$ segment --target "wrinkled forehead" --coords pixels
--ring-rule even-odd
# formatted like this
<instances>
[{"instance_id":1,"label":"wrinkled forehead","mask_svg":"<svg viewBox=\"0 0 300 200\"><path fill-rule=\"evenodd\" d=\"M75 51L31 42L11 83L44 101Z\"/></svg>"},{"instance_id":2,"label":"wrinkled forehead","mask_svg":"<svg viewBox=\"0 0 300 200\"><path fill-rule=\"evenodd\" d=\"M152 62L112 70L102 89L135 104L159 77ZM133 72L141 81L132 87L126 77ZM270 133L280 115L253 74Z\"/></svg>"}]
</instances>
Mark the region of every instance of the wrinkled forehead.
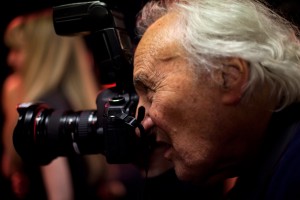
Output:
<instances>
[{"instance_id":1,"label":"wrinkled forehead","mask_svg":"<svg viewBox=\"0 0 300 200\"><path fill-rule=\"evenodd\" d=\"M158 59L167 59L182 53L182 49L179 44L179 42L181 35L181 28L178 24L178 16L174 13L168 13L160 18L149 27L144 34L139 43L136 50L137 57L142 53Z\"/></svg>"}]
</instances>

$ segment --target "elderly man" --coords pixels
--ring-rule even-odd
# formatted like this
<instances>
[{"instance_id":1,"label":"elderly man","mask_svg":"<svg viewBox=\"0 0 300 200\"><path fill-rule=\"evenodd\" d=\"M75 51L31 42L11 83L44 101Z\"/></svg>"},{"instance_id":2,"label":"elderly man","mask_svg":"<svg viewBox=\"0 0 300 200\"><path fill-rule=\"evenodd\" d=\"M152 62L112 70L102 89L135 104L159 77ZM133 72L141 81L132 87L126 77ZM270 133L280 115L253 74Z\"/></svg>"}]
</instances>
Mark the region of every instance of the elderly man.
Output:
<instances>
[{"instance_id":1,"label":"elderly man","mask_svg":"<svg viewBox=\"0 0 300 200\"><path fill-rule=\"evenodd\" d=\"M142 36L135 53L134 62L134 84L139 97L139 107L145 107L146 114L142 124L148 134L155 134L161 154L172 163L179 179L205 185L212 185L232 177L238 177L237 183L229 196L230 199L266 199L275 200L300 199L300 137L300 131L297 127L300 120L300 108L298 104L300 100L300 45L297 35L297 28L273 12L265 5L256 1L246 0L178 0L176 1L149 1L140 13L137 23L137 28ZM161 171L154 162L149 170L149 174L157 175Z\"/></svg>"}]
</instances>

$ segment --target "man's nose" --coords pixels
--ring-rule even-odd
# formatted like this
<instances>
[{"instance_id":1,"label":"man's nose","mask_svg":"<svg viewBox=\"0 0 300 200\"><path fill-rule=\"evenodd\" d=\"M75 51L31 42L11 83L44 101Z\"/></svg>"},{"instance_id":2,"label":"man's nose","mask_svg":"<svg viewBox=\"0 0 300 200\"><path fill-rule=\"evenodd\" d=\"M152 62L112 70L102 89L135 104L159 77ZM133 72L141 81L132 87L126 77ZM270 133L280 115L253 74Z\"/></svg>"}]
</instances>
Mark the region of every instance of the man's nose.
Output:
<instances>
[{"instance_id":1,"label":"man's nose","mask_svg":"<svg viewBox=\"0 0 300 200\"><path fill-rule=\"evenodd\" d=\"M146 116L141 123L142 127L138 127L136 130L136 134L140 137L141 137L141 135L151 128L154 124L150 117L148 117Z\"/></svg>"},{"instance_id":2,"label":"man's nose","mask_svg":"<svg viewBox=\"0 0 300 200\"><path fill-rule=\"evenodd\" d=\"M143 119L142 124L145 130L150 129L153 125L154 127L154 124L152 120L149 116L145 116L144 121Z\"/></svg>"}]
</instances>

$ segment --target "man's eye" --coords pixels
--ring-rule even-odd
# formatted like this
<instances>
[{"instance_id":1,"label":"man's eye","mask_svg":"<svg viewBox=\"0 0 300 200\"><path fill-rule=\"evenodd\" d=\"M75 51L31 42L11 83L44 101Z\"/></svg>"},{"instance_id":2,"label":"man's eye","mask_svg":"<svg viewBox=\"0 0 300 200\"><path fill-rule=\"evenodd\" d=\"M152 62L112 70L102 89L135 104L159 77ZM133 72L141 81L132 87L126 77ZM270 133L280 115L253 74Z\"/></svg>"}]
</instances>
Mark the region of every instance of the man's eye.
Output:
<instances>
[{"instance_id":1,"label":"man's eye","mask_svg":"<svg viewBox=\"0 0 300 200\"><path fill-rule=\"evenodd\" d=\"M138 80L134 82L135 88L139 94L141 92L145 93L147 90L147 86L142 82Z\"/></svg>"},{"instance_id":2,"label":"man's eye","mask_svg":"<svg viewBox=\"0 0 300 200\"><path fill-rule=\"evenodd\" d=\"M152 101L153 96L154 92L150 87L145 84L141 82L137 82L135 85L136 90L139 96L143 96L147 98L149 100L147 101Z\"/></svg>"},{"instance_id":3,"label":"man's eye","mask_svg":"<svg viewBox=\"0 0 300 200\"><path fill-rule=\"evenodd\" d=\"M142 90L145 95L147 96L148 100L152 100L154 92L153 91L151 88L145 85L144 84Z\"/></svg>"},{"instance_id":4,"label":"man's eye","mask_svg":"<svg viewBox=\"0 0 300 200\"><path fill-rule=\"evenodd\" d=\"M147 99L150 100L148 101L152 103L154 98L154 93L151 89L151 91L147 92Z\"/></svg>"}]
</instances>

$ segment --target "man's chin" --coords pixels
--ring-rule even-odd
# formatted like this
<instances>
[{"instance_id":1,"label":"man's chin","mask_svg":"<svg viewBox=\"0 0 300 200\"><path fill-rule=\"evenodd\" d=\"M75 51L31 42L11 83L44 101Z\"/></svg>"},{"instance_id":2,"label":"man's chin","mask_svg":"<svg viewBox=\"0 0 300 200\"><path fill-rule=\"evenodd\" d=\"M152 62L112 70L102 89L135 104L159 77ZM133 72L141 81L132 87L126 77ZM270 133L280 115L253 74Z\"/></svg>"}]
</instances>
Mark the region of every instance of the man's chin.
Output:
<instances>
[{"instance_id":1,"label":"man's chin","mask_svg":"<svg viewBox=\"0 0 300 200\"><path fill-rule=\"evenodd\" d=\"M169 160L167 160L164 156L164 152L165 152L167 147L164 145L158 145L153 151L149 159L149 161L147 169L145 169L145 176L149 177L149 178L153 177L158 176L173 168L173 163Z\"/></svg>"},{"instance_id":2,"label":"man's chin","mask_svg":"<svg viewBox=\"0 0 300 200\"><path fill-rule=\"evenodd\" d=\"M159 169L155 167L153 168L150 167L148 170L145 170L144 176L148 178L158 177L159 176L165 173L174 167L170 166L166 166L168 167L160 168Z\"/></svg>"},{"instance_id":3,"label":"man's chin","mask_svg":"<svg viewBox=\"0 0 300 200\"><path fill-rule=\"evenodd\" d=\"M189 170L185 171L181 169L179 169L175 167L175 173L179 180L192 183L203 187L207 186L208 187L212 186L217 185L224 182L230 175L229 176L228 172L223 171L221 172L217 172L213 174L207 175L210 173L208 172L204 174L199 174L191 173L191 171ZM201 171L201 169L198 170Z\"/></svg>"}]
</instances>

